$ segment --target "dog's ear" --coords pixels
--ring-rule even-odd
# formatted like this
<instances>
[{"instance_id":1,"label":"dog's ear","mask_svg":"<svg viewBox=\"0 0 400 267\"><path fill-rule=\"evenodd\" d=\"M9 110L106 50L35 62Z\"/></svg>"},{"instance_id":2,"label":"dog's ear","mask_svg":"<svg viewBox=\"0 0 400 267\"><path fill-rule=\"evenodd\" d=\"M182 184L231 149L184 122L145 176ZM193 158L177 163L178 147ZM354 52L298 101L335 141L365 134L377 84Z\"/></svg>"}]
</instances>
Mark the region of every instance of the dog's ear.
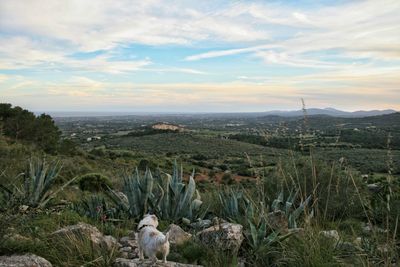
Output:
<instances>
[{"instance_id":1,"label":"dog's ear","mask_svg":"<svg viewBox=\"0 0 400 267\"><path fill-rule=\"evenodd\" d=\"M155 215L151 215L151 218L155 221L157 221L157 217Z\"/></svg>"}]
</instances>

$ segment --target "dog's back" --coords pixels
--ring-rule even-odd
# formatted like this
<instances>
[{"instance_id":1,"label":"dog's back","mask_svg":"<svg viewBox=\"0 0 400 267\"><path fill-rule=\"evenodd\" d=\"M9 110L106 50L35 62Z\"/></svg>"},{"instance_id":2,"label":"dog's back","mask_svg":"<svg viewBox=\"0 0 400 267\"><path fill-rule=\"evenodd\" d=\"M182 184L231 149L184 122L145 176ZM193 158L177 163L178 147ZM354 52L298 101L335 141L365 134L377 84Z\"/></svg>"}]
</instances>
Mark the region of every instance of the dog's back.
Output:
<instances>
[{"instance_id":1,"label":"dog's back","mask_svg":"<svg viewBox=\"0 0 400 267\"><path fill-rule=\"evenodd\" d=\"M139 229L138 240L140 256L143 260L143 252L148 257L156 260L156 253L160 251L163 255L163 260L165 263L166 258L169 253L169 241L168 243L169 232L165 235L155 228L158 226L158 222L157 218L153 215L148 216L146 215L144 219L139 223Z\"/></svg>"}]
</instances>

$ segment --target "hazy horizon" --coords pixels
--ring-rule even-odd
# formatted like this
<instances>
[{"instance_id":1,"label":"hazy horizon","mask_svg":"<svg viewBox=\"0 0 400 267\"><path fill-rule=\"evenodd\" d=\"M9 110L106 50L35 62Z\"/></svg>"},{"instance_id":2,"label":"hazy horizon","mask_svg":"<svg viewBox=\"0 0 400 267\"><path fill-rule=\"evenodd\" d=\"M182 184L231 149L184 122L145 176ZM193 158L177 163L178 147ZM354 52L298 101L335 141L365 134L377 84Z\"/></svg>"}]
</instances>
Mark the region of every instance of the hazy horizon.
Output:
<instances>
[{"instance_id":1,"label":"hazy horizon","mask_svg":"<svg viewBox=\"0 0 400 267\"><path fill-rule=\"evenodd\" d=\"M164 111L112 111L90 110L70 110L72 111L64 110L49 110L45 111L41 110L31 110L37 115L44 113L56 117L71 117L90 116L88 117L97 116L119 116L142 115L191 115L214 114L248 114L255 113L286 112L293 112L301 110L300 109L274 110L268 110L256 111L240 112L230 111L232 112L204 111L195 112L181 111L170 112ZM398 110L390 109L366 110L354 109L356 110L346 110L338 109L330 107L322 108L314 108L312 107L308 110L314 109L329 110L333 109L340 112L346 112L350 113L355 112L362 112L381 111L392 110L395 112L399 112Z\"/></svg>"},{"instance_id":2,"label":"hazy horizon","mask_svg":"<svg viewBox=\"0 0 400 267\"><path fill-rule=\"evenodd\" d=\"M32 110L64 111L145 112L191 113L208 112L259 112L269 110L294 110L301 106L301 97L308 107L333 107L343 110L400 109L400 0L370 1L259 1L171 1L167 4L160 0L138 1L131 0L111 1L66 1L54 0L25 1L3 0L0 4L0 102L7 102Z\"/></svg>"}]
</instances>

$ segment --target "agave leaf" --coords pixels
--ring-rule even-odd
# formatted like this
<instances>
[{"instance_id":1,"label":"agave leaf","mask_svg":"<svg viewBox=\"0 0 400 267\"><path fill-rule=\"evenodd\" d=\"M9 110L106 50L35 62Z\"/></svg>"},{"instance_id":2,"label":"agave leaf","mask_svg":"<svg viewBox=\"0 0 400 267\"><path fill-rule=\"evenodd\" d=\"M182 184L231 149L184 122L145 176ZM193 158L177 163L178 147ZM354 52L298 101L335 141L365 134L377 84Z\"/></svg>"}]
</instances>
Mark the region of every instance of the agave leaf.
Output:
<instances>
[{"instance_id":1,"label":"agave leaf","mask_svg":"<svg viewBox=\"0 0 400 267\"><path fill-rule=\"evenodd\" d=\"M306 206L307 206L311 199L311 194L305 201L301 203L299 207L294 211L293 211L292 215L295 220L297 219L304 210Z\"/></svg>"},{"instance_id":2,"label":"agave leaf","mask_svg":"<svg viewBox=\"0 0 400 267\"><path fill-rule=\"evenodd\" d=\"M264 240L266 233L266 222L263 220L260 227L258 231L258 240L259 244Z\"/></svg>"},{"instance_id":3,"label":"agave leaf","mask_svg":"<svg viewBox=\"0 0 400 267\"><path fill-rule=\"evenodd\" d=\"M121 207L124 211L129 211L129 198L127 204L125 200L124 200L113 190L109 187L107 185L107 188L106 193L109 197L116 205Z\"/></svg>"},{"instance_id":4,"label":"agave leaf","mask_svg":"<svg viewBox=\"0 0 400 267\"><path fill-rule=\"evenodd\" d=\"M283 202L283 192L282 190L278 196L278 198L274 200L271 206L273 210L273 211L277 211L281 209L280 208Z\"/></svg>"},{"instance_id":5,"label":"agave leaf","mask_svg":"<svg viewBox=\"0 0 400 267\"><path fill-rule=\"evenodd\" d=\"M254 248L258 247L258 233L256 228L253 224L252 222L248 221L250 227L252 242L253 249Z\"/></svg>"},{"instance_id":6,"label":"agave leaf","mask_svg":"<svg viewBox=\"0 0 400 267\"><path fill-rule=\"evenodd\" d=\"M41 208L46 206L49 201L56 196L59 192L64 190L65 186L66 187L78 178L80 176L75 176L75 177L71 179L65 183L55 191L50 193L47 198L48 199L44 199L39 205Z\"/></svg>"},{"instance_id":7,"label":"agave leaf","mask_svg":"<svg viewBox=\"0 0 400 267\"><path fill-rule=\"evenodd\" d=\"M192 175L189 178L189 182L186 188L184 189L186 189L181 201L179 202L177 206L176 213L174 214L181 214L184 209L188 207L189 207L191 199L192 199L195 192L195 182Z\"/></svg>"}]
</instances>

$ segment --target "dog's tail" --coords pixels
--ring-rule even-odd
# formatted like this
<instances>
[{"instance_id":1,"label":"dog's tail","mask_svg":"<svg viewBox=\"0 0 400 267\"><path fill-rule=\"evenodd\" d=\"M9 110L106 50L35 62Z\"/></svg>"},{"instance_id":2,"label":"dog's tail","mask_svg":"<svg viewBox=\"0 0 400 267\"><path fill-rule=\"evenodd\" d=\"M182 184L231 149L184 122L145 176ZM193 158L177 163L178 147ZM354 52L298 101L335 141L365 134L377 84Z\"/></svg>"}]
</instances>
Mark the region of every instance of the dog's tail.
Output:
<instances>
[{"instance_id":1,"label":"dog's tail","mask_svg":"<svg viewBox=\"0 0 400 267\"><path fill-rule=\"evenodd\" d=\"M163 244L167 242L168 242L169 237L169 233L168 231L165 235L164 239L160 240L160 243Z\"/></svg>"}]
</instances>

